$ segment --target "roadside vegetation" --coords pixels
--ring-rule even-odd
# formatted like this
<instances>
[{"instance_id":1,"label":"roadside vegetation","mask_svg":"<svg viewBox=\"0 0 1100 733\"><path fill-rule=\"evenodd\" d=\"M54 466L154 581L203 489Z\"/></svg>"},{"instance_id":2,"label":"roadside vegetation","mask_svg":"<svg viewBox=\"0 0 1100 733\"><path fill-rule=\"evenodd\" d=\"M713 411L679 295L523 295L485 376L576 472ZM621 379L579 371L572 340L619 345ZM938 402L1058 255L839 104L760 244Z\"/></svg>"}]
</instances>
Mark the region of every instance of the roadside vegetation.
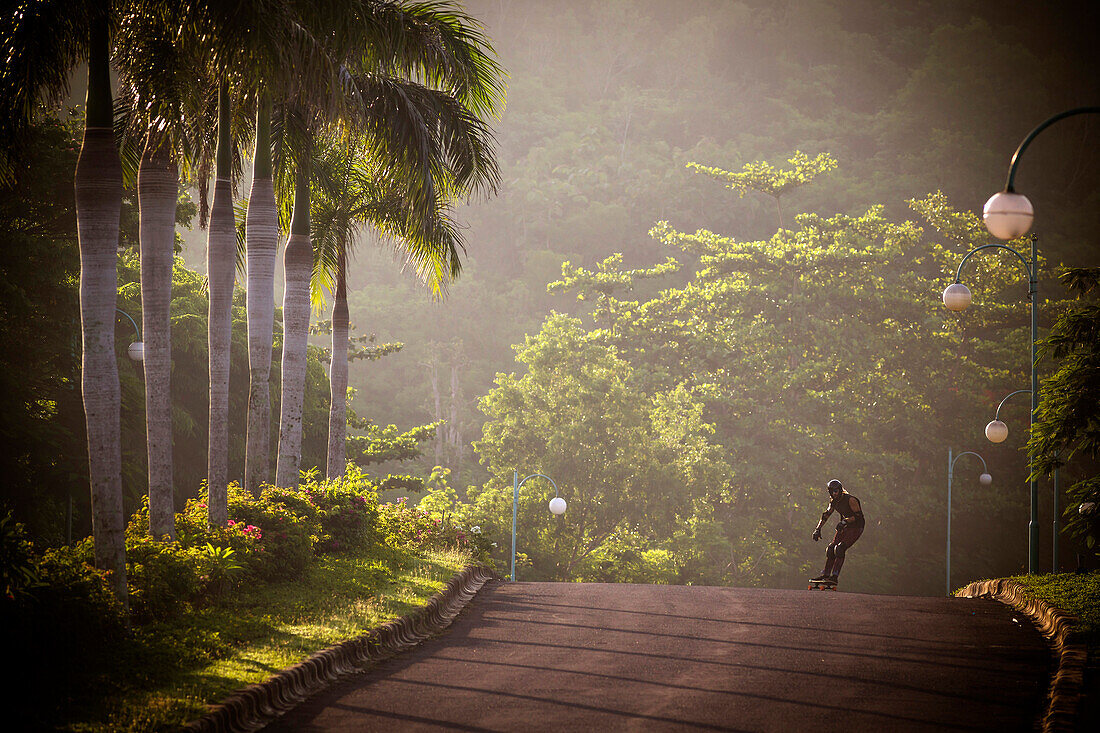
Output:
<instances>
[{"instance_id":1,"label":"roadside vegetation","mask_svg":"<svg viewBox=\"0 0 1100 733\"><path fill-rule=\"evenodd\" d=\"M230 522L226 528L207 530L203 497L191 500L177 516L178 541L156 542L147 537L145 510L133 515L127 540L130 615L113 595L107 574L93 568L91 540L39 553L11 520L3 522L6 603L2 607L9 659L21 669L12 692L20 729L63 729L85 731L143 731L171 729L202 715L206 706L296 663L312 654L420 607L460 570L483 554L483 540L446 519L408 507L404 501L378 505L376 485L353 468L343 480L319 481L310 475L297 491L265 487L258 499L233 485L229 491Z\"/></svg>"},{"instance_id":2,"label":"roadside vegetation","mask_svg":"<svg viewBox=\"0 0 1100 733\"><path fill-rule=\"evenodd\" d=\"M1090 650L1090 656L1094 656L1100 649L1100 570L1089 573L1069 573L1015 576L1010 579L1021 585L1029 596L1047 603L1077 618L1077 628Z\"/></svg>"}]
</instances>

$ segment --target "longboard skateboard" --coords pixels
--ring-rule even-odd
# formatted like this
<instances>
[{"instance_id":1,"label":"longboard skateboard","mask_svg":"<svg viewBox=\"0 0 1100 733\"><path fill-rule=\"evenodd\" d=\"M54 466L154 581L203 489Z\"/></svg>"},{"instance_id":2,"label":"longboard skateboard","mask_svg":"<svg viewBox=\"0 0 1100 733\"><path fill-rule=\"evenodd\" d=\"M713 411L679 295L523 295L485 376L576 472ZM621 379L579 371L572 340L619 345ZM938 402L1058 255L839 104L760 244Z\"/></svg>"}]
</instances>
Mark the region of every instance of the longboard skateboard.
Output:
<instances>
[{"instance_id":1,"label":"longboard skateboard","mask_svg":"<svg viewBox=\"0 0 1100 733\"><path fill-rule=\"evenodd\" d=\"M808 590L836 591L837 587L837 583L832 581L822 581L810 580L808 583Z\"/></svg>"}]
</instances>

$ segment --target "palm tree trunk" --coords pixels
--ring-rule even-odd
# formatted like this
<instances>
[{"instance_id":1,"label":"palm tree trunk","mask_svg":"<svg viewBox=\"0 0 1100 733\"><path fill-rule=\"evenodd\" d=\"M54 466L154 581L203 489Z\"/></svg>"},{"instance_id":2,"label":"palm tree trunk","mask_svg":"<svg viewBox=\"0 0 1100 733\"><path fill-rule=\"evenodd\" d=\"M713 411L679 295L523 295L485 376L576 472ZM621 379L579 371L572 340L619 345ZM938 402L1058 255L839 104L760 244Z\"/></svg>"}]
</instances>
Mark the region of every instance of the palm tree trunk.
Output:
<instances>
[{"instance_id":1,"label":"palm tree trunk","mask_svg":"<svg viewBox=\"0 0 1100 733\"><path fill-rule=\"evenodd\" d=\"M273 187L270 136L271 102L266 92L258 105L256 143L252 183L246 218L246 303L248 328L250 384L247 425L245 471L245 489L258 496L262 486L270 477L270 369L272 357L274 308L274 273L278 234L277 214Z\"/></svg>"},{"instance_id":2,"label":"palm tree trunk","mask_svg":"<svg viewBox=\"0 0 1100 733\"><path fill-rule=\"evenodd\" d=\"M326 476L330 479L342 478L346 471L346 401L347 397L349 316L346 286L346 245L341 243L338 263L337 284L332 315L332 340L330 374L330 406Z\"/></svg>"},{"instance_id":3,"label":"palm tree trunk","mask_svg":"<svg viewBox=\"0 0 1100 733\"><path fill-rule=\"evenodd\" d=\"M227 501L229 422L229 385L231 354L232 307L236 250L236 237L231 178L230 102L227 83L223 81L219 90L219 110L216 179L209 227L207 261L209 301L208 314L209 389L208 458L207 484L208 492L208 523L211 528L226 526L228 519Z\"/></svg>"},{"instance_id":4,"label":"palm tree trunk","mask_svg":"<svg viewBox=\"0 0 1100 733\"><path fill-rule=\"evenodd\" d=\"M92 518L96 567L108 571L112 590L125 607L128 600L121 474L120 427L120 391L114 339L117 284L117 253L122 194L121 164L112 126L112 98L109 73L106 15L93 23L90 47L86 126L74 180L80 257L80 301L82 340L82 369L81 382L87 429Z\"/></svg>"},{"instance_id":5,"label":"palm tree trunk","mask_svg":"<svg viewBox=\"0 0 1100 733\"><path fill-rule=\"evenodd\" d=\"M150 128L139 170L138 180L140 257L145 386L149 512L149 533L155 539L175 539L172 457L172 414L170 380L171 365L170 312L175 222L178 186L178 171L166 136Z\"/></svg>"},{"instance_id":6,"label":"palm tree trunk","mask_svg":"<svg viewBox=\"0 0 1100 733\"><path fill-rule=\"evenodd\" d=\"M294 211L284 255L285 286L283 304L283 321L284 331L281 376L282 385L279 446L275 485L282 487L298 487L301 456L302 430L302 418L306 372L308 330L310 317L310 282L312 273L313 255L309 234L310 220L310 179L309 162L300 161L296 179Z\"/></svg>"}]
</instances>

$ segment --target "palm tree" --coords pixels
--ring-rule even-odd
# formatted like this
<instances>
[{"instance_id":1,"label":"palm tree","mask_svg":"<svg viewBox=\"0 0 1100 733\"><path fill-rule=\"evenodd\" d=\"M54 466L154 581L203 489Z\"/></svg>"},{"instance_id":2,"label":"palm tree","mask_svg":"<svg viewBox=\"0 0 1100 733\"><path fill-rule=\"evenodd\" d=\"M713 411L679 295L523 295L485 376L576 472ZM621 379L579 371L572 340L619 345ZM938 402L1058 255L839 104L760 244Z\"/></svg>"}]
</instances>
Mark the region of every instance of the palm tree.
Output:
<instances>
[{"instance_id":1,"label":"palm tree","mask_svg":"<svg viewBox=\"0 0 1100 733\"><path fill-rule=\"evenodd\" d=\"M329 375L330 383L330 405L326 462L326 477L330 479L342 478L346 471L347 393L348 371L348 344L350 323L347 299L346 272L347 240L339 242L337 258L336 285L334 291L334 302L331 316L332 330L331 358Z\"/></svg>"},{"instance_id":2,"label":"palm tree","mask_svg":"<svg viewBox=\"0 0 1100 733\"><path fill-rule=\"evenodd\" d=\"M403 239L408 254L437 295L460 268L460 239L446 219L445 209L452 197L496 184L498 174L492 151L492 136L478 115L492 112L502 93L502 72L473 20L443 4L404 7L369 1L360 6L366 32L351 33L344 66L370 72L346 77L345 86L358 104L342 111L350 135L359 135L366 145L342 145L329 149L355 151L375 161L358 169L375 177L372 185L360 185L356 196L345 190L335 195L365 218L345 217L340 238L321 244L329 249L336 280L332 327L331 394L327 476L343 475L345 463L348 314L346 298L347 225L368 220ZM296 484L300 450L300 421L305 355L308 319L288 312L284 304L283 413L277 479L279 485ZM288 242L286 302L298 304L306 301L306 282L296 273L292 282ZM401 210L388 212L389 220L378 217L381 201L401 201ZM309 201L295 202L295 218L303 207L308 213ZM432 83L437 89L402 78L401 74ZM309 191L299 180L298 190L307 196ZM389 190L388 196L379 197L382 187Z\"/></svg>"},{"instance_id":3,"label":"palm tree","mask_svg":"<svg viewBox=\"0 0 1100 733\"><path fill-rule=\"evenodd\" d=\"M176 211L179 177L178 169L168 137L150 126L138 176L140 266L144 350L143 363L145 375L149 513L149 533L154 538L175 539L175 515L172 464L172 414L170 380L171 364L170 311Z\"/></svg>"},{"instance_id":4,"label":"palm tree","mask_svg":"<svg viewBox=\"0 0 1100 733\"><path fill-rule=\"evenodd\" d=\"M416 268L438 292L454 271L450 263L458 261L458 253L462 248L461 238L444 205L429 213L427 221L417 216L412 200L405 190L409 181L394 175L394 169L382 166L362 140L332 137L319 141L315 156L315 177L318 195L314 201L312 234L315 254L313 284L317 290L326 286L333 292L331 361L330 368L330 410L326 476L333 479L342 476L346 469L346 411L349 326L346 273L347 254L364 224L371 226L385 239L404 251Z\"/></svg>"},{"instance_id":5,"label":"palm tree","mask_svg":"<svg viewBox=\"0 0 1100 733\"><path fill-rule=\"evenodd\" d=\"M175 539L175 510L172 451L171 360L170 315L176 215L180 179L179 160L190 164L193 148L189 139L205 125L195 123L209 115L205 95L193 95L194 79L200 78L207 65L203 44L183 22L183 6L171 4L161 9L142 4L123 15L117 57L122 83L118 116L131 135L123 137L142 147L137 177L143 330L148 470L149 530L152 537Z\"/></svg>"},{"instance_id":6,"label":"palm tree","mask_svg":"<svg viewBox=\"0 0 1100 733\"><path fill-rule=\"evenodd\" d=\"M278 219L272 174L271 135L271 117L272 107L270 95L266 90L258 100L252 185L248 201L245 229L246 275L246 302L250 375L245 462L245 489L258 496L262 484L269 480L270 422L270 396L269 387L274 318L274 272L278 235Z\"/></svg>"},{"instance_id":7,"label":"palm tree","mask_svg":"<svg viewBox=\"0 0 1100 733\"><path fill-rule=\"evenodd\" d=\"M24 5L0 19L4 65L0 83L0 136L5 152L2 163L6 162L40 101L58 100L67 89L68 74L80 61L89 64L85 130L74 181L81 268L80 297L82 344L81 384L87 427L92 517L96 566L108 572L113 592L125 606L127 598L119 420L120 395L114 338L117 277L116 268L122 193L122 169L113 129L113 103L110 78L111 9L104 3L43 2ZM0 164L0 177L8 168Z\"/></svg>"},{"instance_id":8,"label":"palm tree","mask_svg":"<svg viewBox=\"0 0 1100 733\"><path fill-rule=\"evenodd\" d=\"M219 85L215 186L208 230L207 263L209 300L208 308L209 400L207 493L209 527L225 526L229 518L227 505L229 384L231 341L231 320L236 254L236 235L232 183L232 139L230 131L230 101L228 83L223 80Z\"/></svg>"},{"instance_id":9,"label":"palm tree","mask_svg":"<svg viewBox=\"0 0 1100 733\"><path fill-rule=\"evenodd\" d=\"M315 35L330 39L324 49L338 78L319 92L298 84L283 115L283 130L298 151L292 229L285 254L284 330L280 435L276 483L281 486L297 485L301 450L301 421L308 326L309 274L309 171L314 132L322 123L342 120L348 134L360 134L368 140L375 156L408 183L406 199L418 202L419 209L406 212L406 216L426 220L435 214L438 201L470 181L496 176L486 129L471 123L470 112L449 95L482 101L493 96L484 86L500 81L490 71L500 71L478 45L481 37L464 32L465 16L450 14L446 5L408 7L373 1L343 3L354 22L348 23L317 13L310 16ZM334 393L332 425L342 425L347 362L334 360L329 382ZM393 68L435 82L448 91L432 90L386 73ZM339 342L343 333L346 353L347 307L334 314L334 338ZM333 429L331 450L340 454L329 463L342 465L342 431ZM371 75L352 76L349 70L371 68ZM342 94L335 98L329 93L335 87Z\"/></svg>"},{"instance_id":10,"label":"palm tree","mask_svg":"<svg viewBox=\"0 0 1100 733\"><path fill-rule=\"evenodd\" d=\"M288 241L284 251L285 287L283 301L283 325L284 331L281 370L281 385L282 389L278 456L275 485L282 487L294 487L298 485L301 455L302 429L302 416L306 370L307 343L310 315L310 283L313 261L313 249L310 242L310 167L307 155L297 163L293 213Z\"/></svg>"}]
</instances>

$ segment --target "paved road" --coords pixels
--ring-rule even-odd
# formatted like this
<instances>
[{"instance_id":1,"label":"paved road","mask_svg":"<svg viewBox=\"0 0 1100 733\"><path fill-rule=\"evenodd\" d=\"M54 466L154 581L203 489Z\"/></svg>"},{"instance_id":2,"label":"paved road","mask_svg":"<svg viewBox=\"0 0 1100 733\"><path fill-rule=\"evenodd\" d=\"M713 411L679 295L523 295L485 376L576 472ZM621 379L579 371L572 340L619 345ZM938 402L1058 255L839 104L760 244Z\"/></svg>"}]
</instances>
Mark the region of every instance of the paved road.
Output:
<instances>
[{"instance_id":1,"label":"paved road","mask_svg":"<svg viewBox=\"0 0 1100 733\"><path fill-rule=\"evenodd\" d=\"M485 587L445 634L312 698L267 730L272 731L532 731L707 730L794 731L802 728L826 731L1031 730L1043 707L1050 666L1048 646L1027 620L995 601L729 588L549 583L493 583Z\"/></svg>"}]
</instances>

